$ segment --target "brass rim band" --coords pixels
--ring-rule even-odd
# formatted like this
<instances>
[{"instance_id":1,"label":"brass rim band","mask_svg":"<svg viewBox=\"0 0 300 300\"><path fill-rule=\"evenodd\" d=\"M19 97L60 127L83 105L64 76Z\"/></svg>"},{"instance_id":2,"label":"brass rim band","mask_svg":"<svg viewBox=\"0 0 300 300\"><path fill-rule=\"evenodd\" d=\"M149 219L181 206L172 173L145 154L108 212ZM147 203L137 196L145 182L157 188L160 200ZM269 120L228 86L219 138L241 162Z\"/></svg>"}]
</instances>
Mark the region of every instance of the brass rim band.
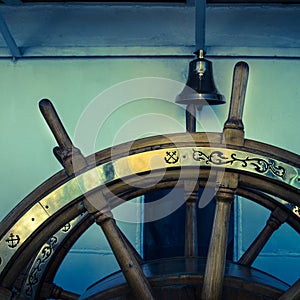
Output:
<instances>
[{"instance_id":1,"label":"brass rim band","mask_svg":"<svg viewBox=\"0 0 300 300\"><path fill-rule=\"evenodd\" d=\"M281 161L277 160L258 154L250 152L218 147L214 148L210 147L184 147L180 148L174 148L162 149L139 153L124 157L105 163L76 176L63 184L34 204L10 229L1 239L0 244L1 261L0 272L4 269L7 264L14 254L38 227L50 217L75 199L86 193L87 193L100 186L108 185L119 179L125 180L137 174L144 174L156 170L169 170L175 168L186 168L190 167L203 168L213 168L219 171L223 171L228 170L232 171L249 173L260 176L286 184L293 188L300 189L300 180L299 182L300 169Z\"/></svg>"}]
</instances>

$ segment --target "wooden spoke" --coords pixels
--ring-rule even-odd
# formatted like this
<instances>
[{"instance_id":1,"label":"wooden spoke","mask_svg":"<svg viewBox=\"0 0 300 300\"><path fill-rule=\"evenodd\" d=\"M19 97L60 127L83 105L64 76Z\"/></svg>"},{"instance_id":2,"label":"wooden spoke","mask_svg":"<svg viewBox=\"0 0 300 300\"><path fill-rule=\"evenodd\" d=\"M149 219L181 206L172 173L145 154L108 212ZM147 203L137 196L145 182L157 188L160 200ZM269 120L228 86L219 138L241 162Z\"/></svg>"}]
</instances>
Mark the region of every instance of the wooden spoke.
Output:
<instances>
[{"instance_id":1,"label":"wooden spoke","mask_svg":"<svg viewBox=\"0 0 300 300\"><path fill-rule=\"evenodd\" d=\"M299 279L292 285L293 286L281 296L278 300L299 300L300 298L300 279Z\"/></svg>"},{"instance_id":2,"label":"wooden spoke","mask_svg":"<svg viewBox=\"0 0 300 300\"><path fill-rule=\"evenodd\" d=\"M187 195L186 205L185 228L185 256L197 256L198 254L198 240L197 219L197 214L198 206L197 208L198 192L198 186L194 187L195 186L190 186L189 182L185 182L184 185L185 190L185 194Z\"/></svg>"},{"instance_id":3,"label":"wooden spoke","mask_svg":"<svg viewBox=\"0 0 300 300\"><path fill-rule=\"evenodd\" d=\"M225 266L227 243L228 230L229 226L230 210L231 204L234 198L234 193L232 190L220 188L217 193L216 196L217 203L216 204L214 220L208 254L206 267L205 271L203 287L202 294L202 300L220 300L222 295L223 281Z\"/></svg>"},{"instance_id":4,"label":"wooden spoke","mask_svg":"<svg viewBox=\"0 0 300 300\"><path fill-rule=\"evenodd\" d=\"M271 196L256 190L244 188L239 187L236 192L237 194L238 195L249 200L251 200L260 205L266 208L271 211L275 211L277 207L287 215L287 218L285 222L286 223L290 226L297 232L300 234L300 219L296 214L292 213L290 209L289 209L281 203L280 203L275 199L271 197Z\"/></svg>"},{"instance_id":5,"label":"wooden spoke","mask_svg":"<svg viewBox=\"0 0 300 300\"><path fill-rule=\"evenodd\" d=\"M59 287L54 284L50 284L44 283L42 287L41 296L41 298L45 298L47 299L51 298L52 299L71 300L76 300L81 296L77 294L63 289L64 288Z\"/></svg>"},{"instance_id":6,"label":"wooden spoke","mask_svg":"<svg viewBox=\"0 0 300 300\"><path fill-rule=\"evenodd\" d=\"M85 205L89 213L94 216L96 223L100 226L104 233L118 262L121 269L128 283L136 298L137 299L147 300L154 299L154 295L152 289L141 268L132 250L128 245L121 234L119 228L118 228L110 210L106 204L106 200L101 192L98 192L90 195L95 199L85 199ZM94 207L92 203L97 203L104 209L99 210Z\"/></svg>"},{"instance_id":7,"label":"wooden spoke","mask_svg":"<svg viewBox=\"0 0 300 300\"><path fill-rule=\"evenodd\" d=\"M244 62L240 62L235 65L233 77L233 82L231 96L230 108L228 118L225 124L224 128L229 129L236 129L243 130L244 128L242 120L243 111L244 107L245 97L247 85L249 69L248 64Z\"/></svg>"},{"instance_id":8,"label":"wooden spoke","mask_svg":"<svg viewBox=\"0 0 300 300\"><path fill-rule=\"evenodd\" d=\"M134 256L136 260L139 264L143 262L143 260L139 253L137 251L133 246L128 239L120 229L117 225L116 228L119 232L120 237L123 239L124 243L131 252L133 256Z\"/></svg>"},{"instance_id":9,"label":"wooden spoke","mask_svg":"<svg viewBox=\"0 0 300 300\"><path fill-rule=\"evenodd\" d=\"M65 151L73 148L73 145L70 138L65 129L52 103L47 99L44 99L39 102L39 106L42 113L47 123L60 147L61 151Z\"/></svg>"},{"instance_id":10,"label":"wooden spoke","mask_svg":"<svg viewBox=\"0 0 300 300\"><path fill-rule=\"evenodd\" d=\"M244 126L242 120L245 98L246 91L248 78L249 69L247 63L243 62L240 62L235 65L233 77L232 91L231 95L230 108L227 121L225 123L223 133L223 141L229 144L243 145L244 141Z\"/></svg>"},{"instance_id":11,"label":"wooden spoke","mask_svg":"<svg viewBox=\"0 0 300 300\"><path fill-rule=\"evenodd\" d=\"M202 297L203 300L219 300L222 296L223 282L227 243L228 229L230 214L230 210L231 204L234 198L234 193L238 185L239 178L237 176L226 173L218 172L218 180L221 184L219 189L216 194L217 203L216 204L214 220L208 255L204 278ZM242 119L248 76L248 65L244 62L239 62L234 69L230 108L227 121L225 123L223 132L222 143L239 146L244 145L244 135Z\"/></svg>"},{"instance_id":12,"label":"wooden spoke","mask_svg":"<svg viewBox=\"0 0 300 300\"><path fill-rule=\"evenodd\" d=\"M274 232L287 220L288 216L287 212L284 211L279 208L277 208L271 213L270 217L267 222L266 225L251 245L242 256L238 262L238 263L243 264L249 266L253 265L252 264L268 241Z\"/></svg>"},{"instance_id":13,"label":"wooden spoke","mask_svg":"<svg viewBox=\"0 0 300 300\"><path fill-rule=\"evenodd\" d=\"M63 166L69 176L74 173L86 167L87 163L84 157L79 149L74 146L61 121L52 103L48 99L44 99L40 101L39 106L42 113L58 144L60 148L54 147L54 153L56 157Z\"/></svg>"}]
</instances>

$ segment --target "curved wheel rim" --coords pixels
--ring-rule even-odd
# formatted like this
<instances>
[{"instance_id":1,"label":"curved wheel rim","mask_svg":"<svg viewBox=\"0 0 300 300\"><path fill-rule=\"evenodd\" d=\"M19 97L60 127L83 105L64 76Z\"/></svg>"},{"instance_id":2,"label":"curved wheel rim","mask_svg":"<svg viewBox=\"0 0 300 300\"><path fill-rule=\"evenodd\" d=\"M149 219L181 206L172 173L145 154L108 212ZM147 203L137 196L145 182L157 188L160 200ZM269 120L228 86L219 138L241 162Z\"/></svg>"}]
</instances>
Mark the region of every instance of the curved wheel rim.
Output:
<instances>
[{"instance_id":1,"label":"curved wheel rim","mask_svg":"<svg viewBox=\"0 0 300 300\"><path fill-rule=\"evenodd\" d=\"M241 168L232 166L231 168L226 168L226 171L237 172L241 174L240 189L241 195L250 185L250 188L259 188L267 181L268 185L263 192L267 192L281 198L287 193L287 189L291 193L292 197L290 198L292 203L299 205L298 197L299 190L295 184L295 180L289 181L293 184L288 184L279 176L274 176L274 173L266 173L262 174L258 172L253 171L253 169L248 172ZM56 218L56 228L54 228L48 232L41 228L45 228L47 223L54 223L50 219L45 221L43 226L37 226L37 231L34 229L28 237L32 238L31 234L41 231L43 236L37 234L35 239L40 241L36 248L42 248L42 245L57 231L59 227L63 227L67 217L67 222L84 212L84 208L81 203L82 194L74 199L68 199L60 209L53 214ZM165 184L163 180L161 186L166 188L166 185L174 176L178 178L180 173L183 173L183 170L180 170L179 167L186 168L198 168L198 165L192 164L188 165L184 165L177 162L177 163L168 168L164 162L163 168L157 168L157 172L166 167L165 172ZM114 191L115 186L118 195L121 195L126 198L125 192L129 190L131 197L136 196L140 194L144 194L146 189L139 189L133 188L128 185L124 185L119 179L113 179L113 181L110 185L110 191ZM211 154L215 151L226 150L231 155L237 151L233 148L224 148L220 143L219 145L215 144L214 147L208 147L211 145L207 144L204 147L202 142L200 147L189 147L186 145L180 148L195 154L195 150L198 151L209 150ZM271 162L275 161L277 165L284 166L286 170L292 170L294 173L294 180L298 175L297 161L289 164L287 159L279 155L274 159L274 153ZM146 152L149 156L149 153L160 154L163 161L167 152L176 151L174 150L179 148L167 148L168 145L161 145L161 137L157 137L157 142L153 137L149 139L153 145L160 144L162 149L156 150L151 150ZM49 182L53 181L58 189L65 184L66 185L70 180L74 180L76 177L69 179L61 172L51 178ZM251 140L251 144L257 146L254 150L245 148L244 152L239 151L238 153L243 155L251 159L251 155L255 155L261 159L266 159L262 151L258 154L256 148L260 147L260 143L256 143ZM45 199L49 193L53 192L53 187L50 187L46 193L44 192L45 197L41 199L39 197L33 201L30 196L26 199L27 203L22 204L25 208L28 203L33 207ZM199 178L207 179L212 169L218 169L213 167L205 167L200 171ZM4 277L3 281L6 287L14 283L16 275L11 276L9 274ZM130 158L135 157L140 160L139 155L144 155L144 147L140 147L141 152L136 148ZM9 264L13 260L14 262L18 261L18 255L14 254L7 266L11 269L12 265ZM139 172L140 179L144 176L148 176L147 174L148 169L144 169ZM11 228L7 228L7 236L2 236L2 242L8 239L9 235L12 231ZM95 168L102 167L103 155L101 160L99 159ZM64 222L58 222L58 215L63 216ZM130 176L126 175L127 182L134 184L134 179L131 183ZM189 172L185 175L181 174L183 176L182 180L187 179ZM143 145L148 143L147 138L142 141ZM101 151L94 156L101 158ZM125 157L119 154L117 161ZM112 201L113 205L119 205L118 201ZM292 219L292 224L296 223L297 217ZM277 152L277 148L272 147L273 153ZM24 253L24 249L21 246L20 252ZM209 155L205 155L205 159L209 158ZM155 182L156 177L150 179ZM256 181L253 185L253 177L254 177ZM242 163L239 159L236 163ZM154 188L160 188L157 184ZM32 252L27 256L33 256ZM104 152L109 152L109 150L104 150ZM15 217L17 214L11 214ZM104 161L108 160L104 157ZM56 179L60 177L60 181ZM173 184L177 184L176 180ZM123 186L123 190L119 188ZM38 192L41 188L37 188ZM275 204L275 200L271 203ZM66 214L66 210L68 210L67 216ZM26 217L23 215L21 219ZM43 186L48 185L46 184L42 185ZM249 197L249 191L248 194L246 193ZM24 245L26 246L26 241Z\"/></svg>"}]
</instances>

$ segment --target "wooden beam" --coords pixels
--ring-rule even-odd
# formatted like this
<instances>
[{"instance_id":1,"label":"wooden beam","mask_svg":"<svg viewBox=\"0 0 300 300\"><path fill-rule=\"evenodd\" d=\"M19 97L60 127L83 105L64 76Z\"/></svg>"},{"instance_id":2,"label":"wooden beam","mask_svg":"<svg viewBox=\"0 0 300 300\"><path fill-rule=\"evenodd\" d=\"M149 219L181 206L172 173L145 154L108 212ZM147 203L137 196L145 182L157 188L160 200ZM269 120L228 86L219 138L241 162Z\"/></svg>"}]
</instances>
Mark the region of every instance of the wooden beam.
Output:
<instances>
[{"instance_id":1,"label":"wooden beam","mask_svg":"<svg viewBox=\"0 0 300 300\"><path fill-rule=\"evenodd\" d=\"M2 2L8 5L21 5L24 3L20 0L2 0Z\"/></svg>"},{"instance_id":2,"label":"wooden beam","mask_svg":"<svg viewBox=\"0 0 300 300\"><path fill-rule=\"evenodd\" d=\"M299 0L208 0L207 3L212 4L253 4L271 4L269 5L276 4L299 4L300 2Z\"/></svg>"},{"instance_id":3,"label":"wooden beam","mask_svg":"<svg viewBox=\"0 0 300 300\"><path fill-rule=\"evenodd\" d=\"M29 3L22 5L0 5L1 11L9 23L14 25L14 32L18 32L18 40L27 42L22 47L22 57L126 57L160 56L192 58L195 46L194 31L195 24L194 20L195 10L193 6L179 4L175 5L165 4L147 6L119 5L86 5L69 2L67 8L63 3L47 2L47 10L44 5L33 5ZM298 29L294 24L298 24L300 7L296 5L276 6L228 4L224 5L207 5L207 21L206 36L210 38L206 43L207 53L206 58L220 57L245 58L285 58L298 59L300 44ZM65 20L57 27L45 28L44 20L48 18L50 10L57 20ZM0 56L7 58L7 49L0 42ZM235 24L237 19L242 19L244 24L242 32ZM28 36L28 32L34 32L35 34ZM47 33L47 39L45 39L45 29ZM285 38L288 30L288 40ZM121 32L117 30L113 28L120 28ZM111 22L115 26L110 26ZM263 38L268 35L268 39ZM130 37L135 36L134 40Z\"/></svg>"},{"instance_id":4,"label":"wooden beam","mask_svg":"<svg viewBox=\"0 0 300 300\"><path fill-rule=\"evenodd\" d=\"M4 18L0 12L0 31L14 59L22 56L21 52L16 43L13 37L10 32L6 22Z\"/></svg>"}]
</instances>

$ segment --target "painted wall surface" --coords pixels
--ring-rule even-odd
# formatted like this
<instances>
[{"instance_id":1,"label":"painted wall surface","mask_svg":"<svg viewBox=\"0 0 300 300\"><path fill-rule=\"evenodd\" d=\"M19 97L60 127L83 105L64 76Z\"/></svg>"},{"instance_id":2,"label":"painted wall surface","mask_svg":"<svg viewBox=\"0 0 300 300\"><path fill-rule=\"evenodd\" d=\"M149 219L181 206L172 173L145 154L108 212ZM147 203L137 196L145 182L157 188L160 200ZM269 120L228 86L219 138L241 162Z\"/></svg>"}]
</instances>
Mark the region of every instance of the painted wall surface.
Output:
<instances>
[{"instance_id":1,"label":"painted wall surface","mask_svg":"<svg viewBox=\"0 0 300 300\"><path fill-rule=\"evenodd\" d=\"M124 90L119 89L127 86L126 81L131 80L140 92L139 98L132 98L113 110L109 102L119 101L115 99L105 100L99 110L99 118L108 117L101 127L93 145L77 144L85 155L117 143L149 135L183 131L184 115L182 108L165 100L153 98L153 89L146 85L138 86L138 79L146 77L158 77L185 83L188 62L187 58L121 58L91 59L32 59L20 60L16 63L6 60L0 60L0 80L1 102L0 116L1 156L0 182L1 194L1 205L0 218L2 218L23 198L37 186L61 168L52 154L52 149L56 144L38 109L38 101L43 98L51 98L71 137L76 138L76 130L82 114L94 98L108 89L118 92L114 96L124 97ZM300 154L300 143L298 137L298 113L300 109L300 60L262 60L248 59L250 74L245 107L244 120L246 137L275 145ZM82 293L91 284L105 275L117 269L116 263L98 227L92 227L75 245L57 274L56 283L75 292ZM268 271L292 284L299 276L299 236L284 225L272 238L254 266ZM220 131L227 115L229 104L233 68L237 60L231 59L214 59L213 63L215 80L219 90L226 96L227 104L213 108L215 119L211 118L211 112L205 107L199 116L199 130ZM240 256L264 225L268 216L267 212L241 199L237 217L237 236L236 255ZM140 248L140 227L126 222L120 222L121 226L135 245ZM171 97L179 93L178 85L174 84L174 88L165 93ZM158 89L165 89L163 83ZM122 218L122 211L117 215Z\"/></svg>"}]
</instances>

